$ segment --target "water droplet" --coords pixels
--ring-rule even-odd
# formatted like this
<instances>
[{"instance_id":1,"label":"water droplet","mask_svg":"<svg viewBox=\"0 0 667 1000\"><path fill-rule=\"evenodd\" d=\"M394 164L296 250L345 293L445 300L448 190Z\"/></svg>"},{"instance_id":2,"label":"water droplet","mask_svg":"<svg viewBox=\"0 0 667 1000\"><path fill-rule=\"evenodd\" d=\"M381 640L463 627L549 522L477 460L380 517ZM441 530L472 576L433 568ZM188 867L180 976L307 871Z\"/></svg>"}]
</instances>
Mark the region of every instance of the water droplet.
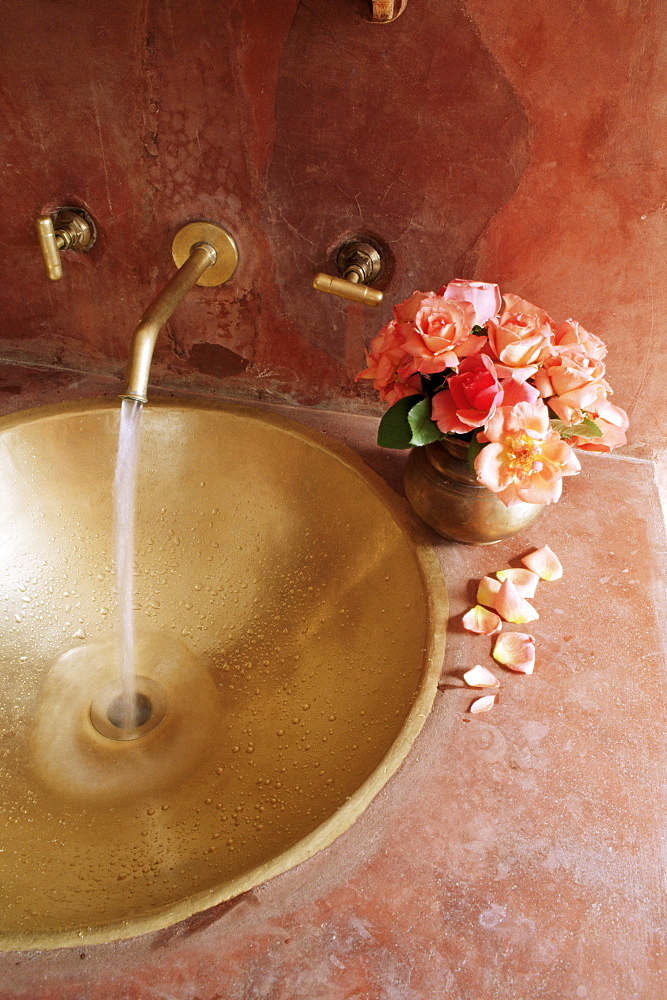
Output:
<instances>
[{"instance_id":1,"label":"water droplet","mask_svg":"<svg viewBox=\"0 0 667 1000\"><path fill-rule=\"evenodd\" d=\"M85 639L85 633L83 629L80 629L73 633L72 638L81 639Z\"/></svg>"}]
</instances>

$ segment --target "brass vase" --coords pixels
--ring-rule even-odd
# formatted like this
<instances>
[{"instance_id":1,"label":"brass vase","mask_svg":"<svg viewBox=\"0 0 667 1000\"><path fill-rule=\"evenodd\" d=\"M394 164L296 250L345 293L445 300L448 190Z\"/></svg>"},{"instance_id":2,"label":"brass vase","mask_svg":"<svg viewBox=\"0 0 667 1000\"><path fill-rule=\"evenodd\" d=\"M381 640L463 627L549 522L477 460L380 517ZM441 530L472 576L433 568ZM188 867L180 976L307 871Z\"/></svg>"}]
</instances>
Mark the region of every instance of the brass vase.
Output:
<instances>
[{"instance_id":1,"label":"brass vase","mask_svg":"<svg viewBox=\"0 0 667 1000\"><path fill-rule=\"evenodd\" d=\"M532 523L543 510L543 505L522 503L507 508L491 491L479 483L467 460L468 442L456 437L449 437L429 445L413 448L408 458L404 473L404 488L408 500L418 516L445 538L469 544L481 545L494 543L516 534Z\"/></svg>"}]
</instances>

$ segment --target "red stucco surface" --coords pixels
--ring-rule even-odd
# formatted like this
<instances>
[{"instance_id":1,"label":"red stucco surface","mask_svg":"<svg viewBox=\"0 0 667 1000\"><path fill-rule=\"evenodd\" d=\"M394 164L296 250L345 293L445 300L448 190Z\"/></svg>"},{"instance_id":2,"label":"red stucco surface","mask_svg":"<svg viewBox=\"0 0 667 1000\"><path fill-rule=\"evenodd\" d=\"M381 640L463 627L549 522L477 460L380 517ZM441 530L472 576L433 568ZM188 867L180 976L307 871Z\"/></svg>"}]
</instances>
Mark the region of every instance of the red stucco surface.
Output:
<instances>
[{"instance_id":1,"label":"red stucco surface","mask_svg":"<svg viewBox=\"0 0 667 1000\"><path fill-rule=\"evenodd\" d=\"M609 342L609 372L617 400L634 417L630 444L637 455L650 455L663 444L655 407L662 404L663 341L660 324L667 296L661 272L666 233L664 85L667 15L663 4L619 5L608 0L523 4L414 0L395 24L380 26L365 21L366 0L192 2L83 5L33 0L3 7L3 209L0 220L4 275L0 355L103 373L123 371L133 326L172 270L170 243L178 227L196 217L210 218L228 226L240 242L241 264L229 286L193 291L158 341L154 381L159 384L343 408L378 410L372 391L351 381L363 362L363 347L391 313L391 305L418 287L429 290L459 274L493 280L549 309L558 321L572 315ZM382 307L372 311L313 291L309 282L315 270L329 267L339 239L359 229L376 235L388 245L394 268ZM99 224L99 242L88 255L67 255L64 280L51 284L44 276L33 231L34 216L63 203L86 207Z\"/></svg>"}]
</instances>

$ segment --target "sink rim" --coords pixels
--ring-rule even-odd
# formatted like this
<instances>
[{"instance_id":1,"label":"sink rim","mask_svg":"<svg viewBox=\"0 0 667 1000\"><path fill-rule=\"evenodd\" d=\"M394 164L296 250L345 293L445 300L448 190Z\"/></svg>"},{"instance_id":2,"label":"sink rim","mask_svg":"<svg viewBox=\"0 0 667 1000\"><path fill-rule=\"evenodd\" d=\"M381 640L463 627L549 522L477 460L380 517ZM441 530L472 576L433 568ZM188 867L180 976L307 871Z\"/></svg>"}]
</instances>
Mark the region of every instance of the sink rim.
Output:
<instances>
[{"instance_id":1,"label":"sink rim","mask_svg":"<svg viewBox=\"0 0 667 1000\"><path fill-rule=\"evenodd\" d=\"M214 906L228 901L297 866L328 846L351 826L400 767L424 725L433 704L443 663L448 615L448 597L441 567L428 532L404 500L348 446L317 430L270 410L242 403L171 397L151 400L146 408L227 412L269 424L327 453L359 476L372 493L383 503L407 540L421 578L427 626L419 685L404 723L380 763L333 814L294 844L269 860L225 881L147 914L84 929L44 933L0 934L0 951L23 951L64 948L122 940L165 929ZM0 418L0 432L47 418L120 410L120 401L105 399L86 399L42 406L14 412Z\"/></svg>"}]
</instances>

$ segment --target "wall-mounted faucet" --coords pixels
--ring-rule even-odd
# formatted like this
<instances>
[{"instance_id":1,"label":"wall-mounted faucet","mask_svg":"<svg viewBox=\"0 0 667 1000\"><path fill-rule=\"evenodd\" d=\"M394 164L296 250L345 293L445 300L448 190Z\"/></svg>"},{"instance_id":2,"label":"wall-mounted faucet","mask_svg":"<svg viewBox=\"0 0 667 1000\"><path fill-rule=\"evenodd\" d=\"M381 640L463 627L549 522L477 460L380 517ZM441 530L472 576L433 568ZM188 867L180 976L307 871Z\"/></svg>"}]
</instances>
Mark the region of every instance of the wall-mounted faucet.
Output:
<instances>
[{"instance_id":1,"label":"wall-mounted faucet","mask_svg":"<svg viewBox=\"0 0 667 1000\"><path fill-rule=\"evenodd\" d=\"M381 256L376 246L364 237L354 237L344 242L339 248L336 257L336 264L342 277L333 276L321 272L315 275L312 283L314 288L370 306L377 306L383 299L382 292L369 286L381 273L383 265Z\"/></svg>"},{"instance_id":2,"label":"wall-mounted faucet","mask_svg":"<svg viewBox=\"0 0 667 1000\"><path fill-rule=\"evenodd\" d=\"M60 250L89 251L95 242L96 232L93 220L80 209L63 208L58 210L52 215L42 215L36 221L36 227L41 250L48 277L52 280L60 280L63 274Z\"/></svg>"},{"instance_id":3,"label":"wall-mounted faucet","mask_svg":"<svg viewBox=\"0 0 667 1000\"><path fill-rule=\"evenodd\" d=\"M232 236L223 227L207 222L195 222L185 226L177 233L172 245L172 256L179 269L173 276L144 313L133 335L126 387L122 398L147 403L147 391L152 359L157 336L187 293L194 285L217 286L229 280L235 272L238 261L238 248Z\"/></svg>"}]
</instances>

